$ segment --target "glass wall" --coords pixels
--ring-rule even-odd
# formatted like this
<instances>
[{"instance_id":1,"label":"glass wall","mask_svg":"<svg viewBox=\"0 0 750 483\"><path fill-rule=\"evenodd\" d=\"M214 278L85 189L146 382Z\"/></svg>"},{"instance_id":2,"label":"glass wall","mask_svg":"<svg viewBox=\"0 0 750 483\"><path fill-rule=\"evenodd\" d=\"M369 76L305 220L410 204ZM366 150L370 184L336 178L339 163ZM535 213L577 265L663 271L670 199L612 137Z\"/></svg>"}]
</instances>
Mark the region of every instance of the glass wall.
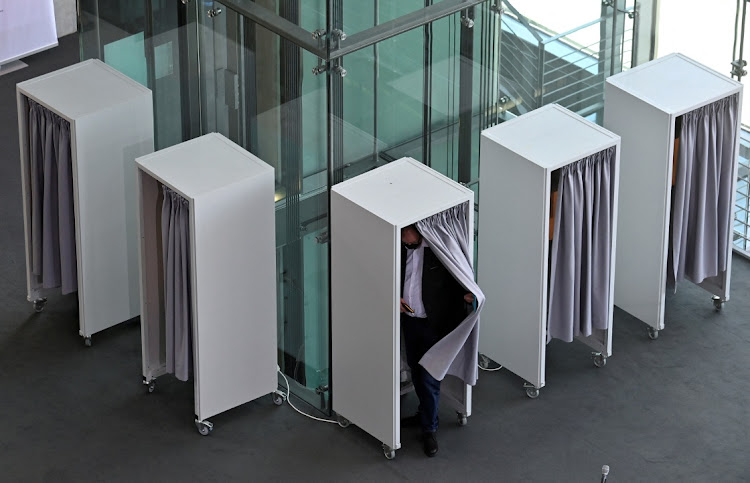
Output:
<instances>
[{"instance_id":1,"label":"glass wall","mask_svg":"<svg viewBox=\"0 0 750 483\"><path fill-rule=\"evenodd\" d=\"M278 342L278 364L292 383L292 392L316 408L328 413L335 389L330 382L329 285L329 190L332 185L407 155L478 191L480 130L502 121L511 105L501 71L501 0L416 0L359 2L339 0L79 0L81 58L99 58L154 90L157 147L161 148L210 132L220 132L273 166L276 172L276 207Z\"/></svg>"}]
</instances>

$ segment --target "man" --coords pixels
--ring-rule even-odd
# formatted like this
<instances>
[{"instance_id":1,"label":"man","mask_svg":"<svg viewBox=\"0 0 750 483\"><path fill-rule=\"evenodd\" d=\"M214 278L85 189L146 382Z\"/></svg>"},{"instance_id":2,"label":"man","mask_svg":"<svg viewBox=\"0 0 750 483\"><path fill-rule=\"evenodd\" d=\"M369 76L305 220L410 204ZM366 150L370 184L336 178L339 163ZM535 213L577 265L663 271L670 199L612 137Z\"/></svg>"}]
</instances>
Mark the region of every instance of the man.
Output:
<instances>
[{"instance_id":1,"label":"man","mask_svg":"<svg viewBox=\"0 0 750 483\"><path fill-rule=\"evenodd\" d=\"M430 457L434 457L438 450L436 435L438 424L438 408L440 392L440 382L431 376L419 363L424 354L438 341L453 330L466 316L466 303L473 303L474 296L463 288L437 258L414 225L402 228L401 237L403 246L402 253L402 273L401 324L407 361L411 369L411 377L419 402L419 409L416 415L404 420L404 425L417 424L421 427L425 454Z\"/></svg>"}]
</instances>

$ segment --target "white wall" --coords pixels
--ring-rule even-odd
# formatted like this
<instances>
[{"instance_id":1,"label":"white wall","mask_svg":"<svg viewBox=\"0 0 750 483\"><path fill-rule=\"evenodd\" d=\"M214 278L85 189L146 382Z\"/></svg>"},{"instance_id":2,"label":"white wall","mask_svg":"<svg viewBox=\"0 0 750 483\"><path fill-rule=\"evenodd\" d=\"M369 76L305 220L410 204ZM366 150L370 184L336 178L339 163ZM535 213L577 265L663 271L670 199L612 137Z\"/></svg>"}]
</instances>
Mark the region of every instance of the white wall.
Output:
<instances>
[{"instance_id":1,"label":"white wall","mask_svg":"<svg viewBox=\"0 0 750 483\"><path fill-rule=\"evenodd\" d=\"M54 0L54 7L56 23L56 26L58 38L73 33L77 31L77 11L76 0Z\"/></svg>"}]
</instances>

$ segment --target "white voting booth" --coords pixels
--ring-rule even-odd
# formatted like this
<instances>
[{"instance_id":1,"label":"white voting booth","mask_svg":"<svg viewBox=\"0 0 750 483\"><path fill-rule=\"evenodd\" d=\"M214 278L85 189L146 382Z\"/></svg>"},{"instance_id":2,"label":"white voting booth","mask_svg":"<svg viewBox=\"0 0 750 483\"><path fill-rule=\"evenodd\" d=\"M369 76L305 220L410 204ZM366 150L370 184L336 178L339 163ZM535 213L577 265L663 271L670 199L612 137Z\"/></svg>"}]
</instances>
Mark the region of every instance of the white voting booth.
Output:
<instances>
[{"instance_id":1,"label":"white voting booth","mask_svg":"<svg viewBox=\"0 0 750 483\"><path fill-rule=\"evenodd\" d=\"M46 303L46 291L52 289L78 293L80 317L80 334L90 346L92 334L139 315L139 296L135 158L153 152L153 120L151 91L97 60L90 60L17 84L17 97L22 178L27 271L27 294L37 311L41 311Z\"/></svg>"},{"instance_id":2,"label":"white voting booth","mask_svg":"<svg viewBox=\"0 0 750 483\"><path fill-rule=\"evenodd\" d=\"M698 284L712 294L717 311L729 298L731 263L732 230L737 171L737 162L742 85L680 54L672 54L608 78L605 87L606 100L603 125L622 136L622 159L616 281L615 304L647 324L649 336L654 340L664 325L665 295L667 288L669 246L671 242L670 227L674 209L673 186L679 170L675 156L686 144L676 140L676 125L683 115L731 96L738 96L735 132L722 148L734 152L731 169L731 190L727 216L728 220L725 234L728 256L725 271Z\"/></svg>"},{"instance_id":3,"label":"white voting booth","mask_svg":"<svg viewBox=\"0 0 750 483\"><path fill-rule=\"evenodd\" d=\"M336 185L331 189L331 285L332 347L332 379L335 386L333 409L345 426L350 421L382 442L385 455L391 460L400 446L400 403L401 337L399 304L401 289L401 229L423 219L467 202L473 207L474 195L472 191L411 158L404 158ZM441 384L441 405L447 405L458 411L459 423L464 424L471 411L471 388L458 378L447 375ZM473 247L473 209L469 209L470 242Z\"/></svg>"},{"instance_id":4,"label":"white voting booth","mask_svg":"<svg viewBox=\"0 0 750 483\"><path fill-rule=\"evenodd\" d=\"M555 213L552 206L553 173L579 161L614 148L610 170L611 184L611 228L617 226L617 187L620 137L557 105L548 105L483 131L481 139L481 159L478 255L478 280L487 298L479 346L481 352L525 380L526 394L533 399L545 383L545 364L550 314L549 299L551 272L551 249L553 228L552 215L564 226L566 219ZM602 367L612 352L612 299L611 295L605 310L606 330L593 329L588 336L575 336L594 350L594 364ZM602 272L604 295L611 294L614 278L614 260L612 256ZM578 297L578 288L572 288L571 295ZM615 253L615 243L611 241L611 253ZM614 238L611 232L605 234L610 240Z\"/></svg>"},{"instance_id":5,"label":"white voting booth","mask_svg":"<svg viewBox=\"0 0 750 483\"><path fill-rule=\"evenodd\" d=\"M201 434L206 435L214 428L207 418L273 392L274 402L281 405L286 395L277 391L276 287L274 212L274 169L219 134L208 134L138 159L138 193L140 206L142 313L141 317L143 376L150 392L154 391L154 379L168 372L170 363L169 334L170 287L165 287L165 279L172 271L170 264L165 264L165 245L169 247L173 236L186 238L186 268L178 282L187 294L187 314L181 319L189 336L181 354L175 341L175 359L190 360L191 371L183 367L185 381L189 371L194 379L196 426ZM167 238L163 237L164 198L171 195L186 208L181 235L170 231ZM167 248L166 259L181 257ZM175 316L175 335L180 320ZM180 222L170 218L170 224Z\"/></svg>"}]
</instances>

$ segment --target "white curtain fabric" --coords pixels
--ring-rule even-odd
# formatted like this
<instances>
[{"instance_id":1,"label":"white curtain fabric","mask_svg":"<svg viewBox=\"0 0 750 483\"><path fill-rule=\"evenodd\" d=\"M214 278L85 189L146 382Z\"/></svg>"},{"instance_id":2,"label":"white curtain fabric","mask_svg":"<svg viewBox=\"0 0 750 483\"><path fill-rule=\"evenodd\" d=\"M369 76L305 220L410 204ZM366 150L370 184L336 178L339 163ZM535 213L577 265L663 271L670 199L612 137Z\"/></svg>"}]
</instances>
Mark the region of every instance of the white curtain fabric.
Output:
<instances>
[{"instance_id":1,"label":"white curtain fabric","mask_svg":"<svg viewBox=\"0 0 750 483\"><path fill-rule=\"evenodd\" d=\"M163 187L162 219L162 247L164 274L164 293L166 331L166 370L182 381L188 381L192 357L192 347L190 334L192 317L191 309L189 230L189 202L167 187Z\"/></svg>"},{"instance_id":2,"label":"white curtain fabric","mask_svg":"<svg viewBox=\"0 0 750 483\"><path fill-rule=\"evenodd\" d=\"M739 95L735 94L685 114L682 119L671 225L671 259L670 278L678 282L686 278L698 284L725 271L730 254L729 243L733 197L732 191L738 122L738 109Z\"/></svg>"},{"instance_id":3,"label":"white curtain fabric","mask_svg":"<svg viewBox=\"0 0 750 483\"><path fill-rule=\"evenodd\" d=\"M561 168L552 244L548 321L548 336L571 342L575 336L590 336L593 329L607 329L610 304L610 285L614 180L613 171L616 157L615 146L605 150Z\"/></svg>"},{"instance_id":4,"label":"white curtain fabric","mask_svg":"<svg viewBox=\"0 0 750 483\"><path fill-rule=\"evenodd\" d=\"M445 267L466 290L474 294L477 308L470 314L451 332L435 344L419 362L435 379L442 380L448 374L458 377L467 384L474 385L477 379L478 347L480 313L484 305L485 297L482 291L476 283L470 257L474 247L469 244L472 227L469 226L469 210L474 208L467 202L415 223L418 229L434 253Z\"/></svg>"},{"instance_id":5,"label":"white curtain fabric","mask_svg":"<svg viewBox=\"0 0 750 483\"><path fill-rule=\"evenodd\" d=\"M45 288L61 287L63 295L77 290L77 264L75 238L75 217L73 195L72 164L70 129L69 122L32 100L28 99L29 164L31 208L31 256L32 272L36 277L38 284Z\"/></svg>"}]
</instances>

